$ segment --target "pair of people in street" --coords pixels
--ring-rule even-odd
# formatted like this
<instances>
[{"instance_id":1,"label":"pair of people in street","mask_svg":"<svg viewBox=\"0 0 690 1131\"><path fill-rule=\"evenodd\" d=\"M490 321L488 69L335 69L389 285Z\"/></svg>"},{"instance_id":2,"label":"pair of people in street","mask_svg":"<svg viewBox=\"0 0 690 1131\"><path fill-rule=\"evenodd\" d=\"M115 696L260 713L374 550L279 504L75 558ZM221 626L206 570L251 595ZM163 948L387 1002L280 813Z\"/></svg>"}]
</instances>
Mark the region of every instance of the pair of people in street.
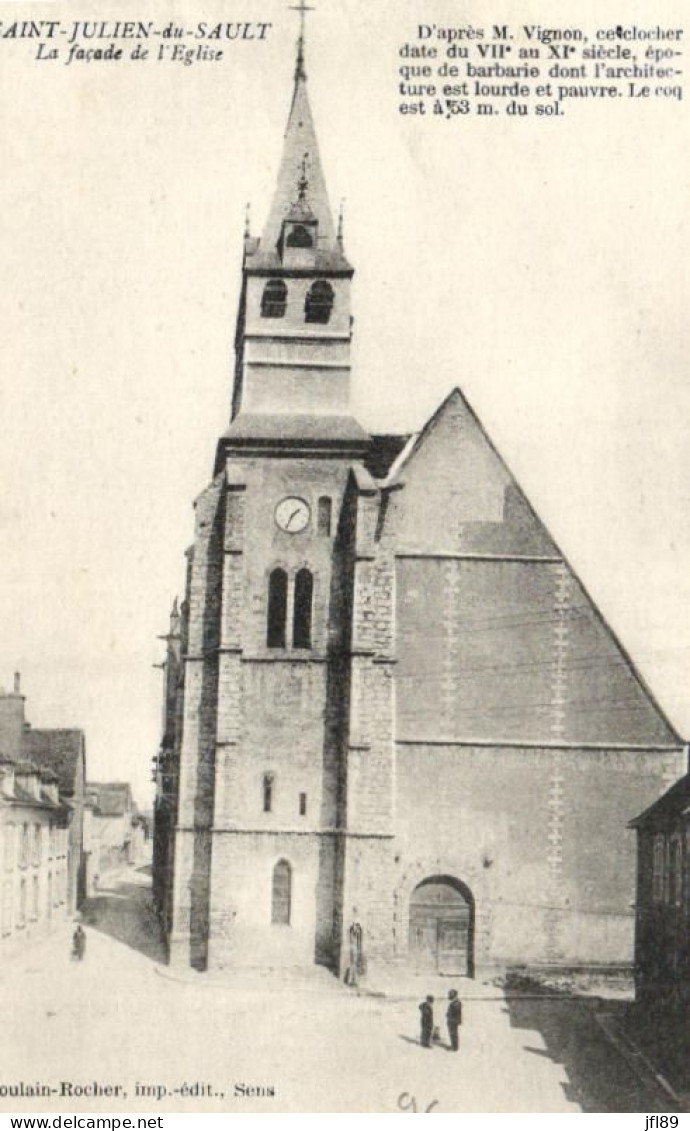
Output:
<instances>
[{"instance_id":1,"label":"pair of people in street","mask_svg":"<svg viewBox=\"0 0 690 1131\"><path fill-rule=\"evenodd\" d=\"M446 1012L446 1019L451 1051L459 1051L459 1029L462 1022L462 1005L456 990L452 989L448 995L448 1004ZM436 1038L434 1027L434 997L430 995L419 1005L421 1025L421 1047L432 1048L432 1040Z\"/></svg>"}]
</instances>

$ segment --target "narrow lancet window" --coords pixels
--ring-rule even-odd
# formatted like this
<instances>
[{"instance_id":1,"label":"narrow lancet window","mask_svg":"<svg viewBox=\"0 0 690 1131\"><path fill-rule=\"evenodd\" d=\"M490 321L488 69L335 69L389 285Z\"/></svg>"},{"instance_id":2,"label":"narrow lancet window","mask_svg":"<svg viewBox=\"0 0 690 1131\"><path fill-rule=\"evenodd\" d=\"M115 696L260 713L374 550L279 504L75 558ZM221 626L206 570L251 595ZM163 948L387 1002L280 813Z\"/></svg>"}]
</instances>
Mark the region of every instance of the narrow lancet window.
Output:
<instances>
[{"instance_id":1,"label":"narrow lancet window","mask_svg":"<svg viewBox=\"0 0 690 1131\"><path fill-rule=\"evenodd\" d=\"M313 589L313 580L311 572L306 569L299 569L295 579L293 630L293 647L306 649L311 648L312 609Z\"/></svg>"},{"instance_id":2,"label":"narrow lancet window","mask_svg":"<svg viewBox=\"0 0 690 1131\"><path fill-rule=\"evenodd\" d=\"M269 581L267 637L267 644L269 648L286 648L286 635L288 580L287 574L285 570L279 568L272 571Z\"/></svg>"},{"instance_id":3,"label":"narrow lancet window","mask_svg":"<svg viewBox=\"0 0 690 1131\"><path fill-rule=\"evenodd\" d=\"M272 812L273 800L274 774L266 773L263 778L263 811L266 813Z\"/></svg>"}]
</instances>

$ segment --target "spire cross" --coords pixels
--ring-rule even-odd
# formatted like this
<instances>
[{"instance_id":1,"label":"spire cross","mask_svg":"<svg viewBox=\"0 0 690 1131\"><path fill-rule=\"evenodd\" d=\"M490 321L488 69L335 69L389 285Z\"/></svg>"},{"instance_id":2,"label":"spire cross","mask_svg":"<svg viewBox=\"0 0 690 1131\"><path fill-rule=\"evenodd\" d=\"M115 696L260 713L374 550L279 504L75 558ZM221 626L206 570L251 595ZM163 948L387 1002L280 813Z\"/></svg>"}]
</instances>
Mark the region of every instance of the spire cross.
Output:
<instances>
[{"instance_id":1,"label":"spire cross","mask_svg":"<svg viewBox=\"0 0 690 1131\"><path fill-rule=\"evenodd\" d=\"M305 27L305 16L306 12L316 10L307 4L303 0L297 5L291 5L289 9L299 12L300 16L300 29L298 41L298 45L296 71L295 79L306 79L306 74L304 67L304 49Z\"/></svg>"}]
</instances>

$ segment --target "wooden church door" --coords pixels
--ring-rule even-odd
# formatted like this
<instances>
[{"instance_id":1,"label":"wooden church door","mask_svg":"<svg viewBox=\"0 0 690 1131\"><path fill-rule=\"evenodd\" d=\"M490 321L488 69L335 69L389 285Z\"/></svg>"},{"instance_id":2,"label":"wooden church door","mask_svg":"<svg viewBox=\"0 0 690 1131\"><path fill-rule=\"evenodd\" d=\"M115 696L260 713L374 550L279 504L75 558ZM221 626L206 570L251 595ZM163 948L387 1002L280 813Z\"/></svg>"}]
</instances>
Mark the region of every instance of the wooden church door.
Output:
<instances>
[{"instance_id":1,"label":"wooden church door","mask_svg":"<svg viewBox=\"0 0 690 1131\"><path fill-rule=\"evenodd\" d=\"M410 902L409 938L411 957L417 969L445 974L471 975L473 971L473 902L470 892L456 881L443 877L433 877L422 882L413 892Z\"/></svg>"}]
</instances>

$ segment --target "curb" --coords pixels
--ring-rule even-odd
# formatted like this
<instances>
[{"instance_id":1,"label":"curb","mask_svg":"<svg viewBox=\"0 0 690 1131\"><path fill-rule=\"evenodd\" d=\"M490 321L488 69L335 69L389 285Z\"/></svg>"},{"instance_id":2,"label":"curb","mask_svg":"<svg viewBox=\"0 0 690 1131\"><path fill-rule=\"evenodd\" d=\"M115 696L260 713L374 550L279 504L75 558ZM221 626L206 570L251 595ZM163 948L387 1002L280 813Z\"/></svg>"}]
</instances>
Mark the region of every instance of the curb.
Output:
<instances>
[{"instance_id":1,"label":"curb","mask_svg":"<svg viewBox=\"0 0 690 1131\"><path fill-rule=\"evenodd\" d=\"M609 1041L639 1077L651 1079L663 1091L680 1113L686 1112L688 1109L683 1099L630 1037L622 1031L612 1016L605 1012L599 1012L594 1014L597 1023Z\"/></svg>"},{"instance_id":2,"label":"curb","mask_svg":"<svg viewBox=\"0 0 690 1131\"><path fill-rule=\"evenodd\" d=\"M306 982L302 984L292 984L288 982L280 987L280 994L296 994L354 1001L360 999L398 1004L418 1002L421 990L408 993L387 991L361 985L355 988L335 980L332 986L311 986ZM235 977L229 978L215 977L204 971L177 972L166 966L154 964L154 973L159 977L178 984L194 986L200 988L234 990L240 995L254 995L276 990L268 978L263 986L255 979L244 985ZM596 1010L602 1005L602 998L593 994L590 998L567 999L561 994L506 992L497 987L493 992L478 994L469 994L461 998L463 1004L518 1001L551 1002L576 1001Z\"/></svg>"}]
</instances>

